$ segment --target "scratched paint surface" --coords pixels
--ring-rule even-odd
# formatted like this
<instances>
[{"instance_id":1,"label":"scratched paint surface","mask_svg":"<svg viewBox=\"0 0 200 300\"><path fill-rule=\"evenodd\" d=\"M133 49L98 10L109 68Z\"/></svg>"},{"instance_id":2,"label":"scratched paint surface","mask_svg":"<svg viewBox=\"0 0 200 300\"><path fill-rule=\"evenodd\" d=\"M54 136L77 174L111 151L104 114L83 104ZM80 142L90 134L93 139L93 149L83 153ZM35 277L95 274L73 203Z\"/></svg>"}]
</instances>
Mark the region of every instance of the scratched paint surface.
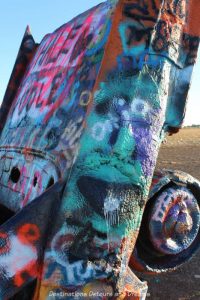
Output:
<instances>
[{"instance_id":1,"label":"scratched paint surface","mask_svg":"<svg viewBox=\"0 0 200 300\"><path fill-rule=\"evenodd\" d=\"M147 286L136 278L128 266L131 255L136 242L154 171L159 148L165 134L175 127L179 128L183 120L187 94L196 57L199 39L199 33L196 28L198 22L192 1L122 1L107 1L76 18L45 37L35 51L15 96L1 135L1 167L0 194L1 204L15 212L20 211L10 220L1 226L2 253L0 257L0 265L3 275L0 279L0 293L2 299L12 296L24 288L34 279L38 279L34 299L59 299L59 293L70 292L87 293L91 290L118 295L127 299L145 299ZM15 244L24 257L24 261L20 260L14 248ZM163 241L155 241L156 247L162 247ZM40 218L36 218L41 207ZM107 299L103 295L97 299ZM59 179L63 180L54 185Z\"/></svg>"},{"instance_id":2,"label":"scratched paint surface","mask_svg":"<svg viewBox=\"0 0 200 300\"><path fill-rule=\"evenodd\" d=\"M12 105L4 128L2 132L0 144L1 166L1 196L3 200L9 192L9 203L5 200L10 209L15 211L21 208L43 192L48 187L66 174L74 160L83 128L87 106L92 99L92 92L104 51L104 47L110 31L110 16L112 9L111 4L104 4L95 8L66 24L62 26L52 34L46 35L37 49L31 62L28 67ZM21 173L17 179L16 172Z\"/></svg>"}]
</instances>

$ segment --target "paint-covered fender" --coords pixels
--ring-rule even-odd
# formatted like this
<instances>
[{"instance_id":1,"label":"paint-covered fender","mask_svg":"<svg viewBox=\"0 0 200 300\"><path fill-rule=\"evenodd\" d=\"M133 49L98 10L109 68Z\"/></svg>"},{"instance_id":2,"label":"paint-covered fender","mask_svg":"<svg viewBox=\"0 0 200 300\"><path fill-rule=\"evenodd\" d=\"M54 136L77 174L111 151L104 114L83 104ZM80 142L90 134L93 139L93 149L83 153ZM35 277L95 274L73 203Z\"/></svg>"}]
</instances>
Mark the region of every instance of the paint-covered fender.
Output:
<instances>
[{"instance_id":1,"label":"paint-covered fender","mask_svg":"<svg viewBox=\"0 0 200 300\"><path fill-rule=\"evenodd\" d=\"M162 170L154 174L152 184L141 227L136 246L133 252L130 263L131 268L142 272L155 274L174 270L193 257L200 245L200 182L190 175L178 170Z\"/></svg>"}]
</instances>

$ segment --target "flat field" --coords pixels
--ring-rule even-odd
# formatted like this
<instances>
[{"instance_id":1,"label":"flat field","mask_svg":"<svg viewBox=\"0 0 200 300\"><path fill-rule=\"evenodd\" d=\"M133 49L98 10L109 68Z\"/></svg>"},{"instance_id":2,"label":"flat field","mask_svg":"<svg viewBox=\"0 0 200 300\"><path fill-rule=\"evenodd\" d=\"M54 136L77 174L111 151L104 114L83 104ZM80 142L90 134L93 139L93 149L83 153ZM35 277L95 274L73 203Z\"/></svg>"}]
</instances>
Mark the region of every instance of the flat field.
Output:
<instances>
[{"instance_id":1,"label":"flat field","mask_svg":"<svg viewBox=\"0 0 200 300\"><path fill-rule=\"evenodd\" d=\"M141 276L149 282L149 293L147 299L152 300L200 300L200 250L197 255L189 262L175 272L156 277L148 276ZM170 169L178 169L190 174L200 180L200 128L183 128L179 133L167 138L166 142L162 146L159 154L159 158L157 164L157 169L167 168Z\"/></svg>"}]
</instances>

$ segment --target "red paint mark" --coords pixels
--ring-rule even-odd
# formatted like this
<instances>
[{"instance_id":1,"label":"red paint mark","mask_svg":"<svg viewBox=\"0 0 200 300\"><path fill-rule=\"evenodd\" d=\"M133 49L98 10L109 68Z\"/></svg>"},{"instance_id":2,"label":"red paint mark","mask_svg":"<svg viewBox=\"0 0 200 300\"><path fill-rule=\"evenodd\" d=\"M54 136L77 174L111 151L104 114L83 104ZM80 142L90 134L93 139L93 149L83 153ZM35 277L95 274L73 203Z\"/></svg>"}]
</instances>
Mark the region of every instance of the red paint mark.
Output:
<instances>
[{"instance_id":1,"label":"red paint mark","mask_svg":"<svg viewBox=\"0 0 200 300\"><path fill-rule=\"evenodd\" d=\"M40 195L42 192L42 176L40 172L38 171L36 171L33 178L32 183L30 186L30 187L27 192L25 197L24 198L22 202L22 207L24 207L29 201L31 197L33 189L35 192L35 188L37 185L37 195ZM21 191L24 193L25 193L24 190L28 183L27 181L31 178L24 178L22 185ZM27 171L25 167L24 167L23 171L23 175L25 173L26 175ZM36 179L36 184L34 184L34 180Z\"/></svg>"},{"instance_id":2,"label":"red paint mark","mask_svg":"<svg viewBox=\"0 0 200 300\"><path fill-rule=\"evenodd\" d=\"M31 188L29 190L22 203L22 207L23 207L27 204L29 199L32 192L32 185Z\"/></svg>"},{"instance_id":3,"label":"red paint mark","mask_svg":"<svg viewBox=\"0 0 200 300\"><path fill-rule=\"evenodd\" d=\"M20 241L25 244L31 244L38 240L40 237L40 232L38 226L34 224L24 224L24 225L20 227L17 233L17 235Z\"/></svg>"},{"instance_id":4,"label":"red paint mark","mask_svg":"<svg viewBox=\"0 0 200 300\"><path fill-rule=\"evenodd\" d=\"M27 170L25 166L23 166L21 170L21 173L23 176L24 177L21 188L21 193L24 193L27 181L26 177L27 175Z\"/></svg>"},{"instance_id":5,"label":"red paint mark","mask_svg":"<svg viewBox=\"0 0 200 300\"><path fill-rule=\"evenodd\" d=\"M38 269L37 265L35 261L33 261L28 264L27 263L26 269L17 273L14 277L14 282L15 286L20 287L27 281L26 277L28 276L33 278L37 277L38 273Z\"/></svg>"}]
</instances>

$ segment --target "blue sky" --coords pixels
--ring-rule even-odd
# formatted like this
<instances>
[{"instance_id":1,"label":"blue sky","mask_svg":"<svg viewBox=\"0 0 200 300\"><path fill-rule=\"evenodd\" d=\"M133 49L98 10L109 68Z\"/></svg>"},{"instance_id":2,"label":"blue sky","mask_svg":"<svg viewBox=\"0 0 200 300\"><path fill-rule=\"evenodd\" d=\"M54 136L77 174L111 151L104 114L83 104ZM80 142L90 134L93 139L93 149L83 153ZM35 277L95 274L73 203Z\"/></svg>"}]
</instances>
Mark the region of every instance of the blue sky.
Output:
<instances>
[{"instance_id":1,"label":"blue sky","mask_svg":"<svg viewBox=\"0 0 200 300\"><path fill-rule=\"evenodd\" d=\"M26 26L26 25L30 24L31 30L36 42L40 42L43 36L48 33L53 31L64 23L65 23L80 13L104 1L94 0L80 0L76 1L70 0L36 0L32 1L22 0L2 0L0 4L0 35L1 39L0 56L0 101L2 100L15 60ZM194 72L192 85L189 97L187 113L185 123L188 124L200 124L199 107L200 109L200 94L199 90L200 82L200 55Z\"/></svg>"}]
</instances>

